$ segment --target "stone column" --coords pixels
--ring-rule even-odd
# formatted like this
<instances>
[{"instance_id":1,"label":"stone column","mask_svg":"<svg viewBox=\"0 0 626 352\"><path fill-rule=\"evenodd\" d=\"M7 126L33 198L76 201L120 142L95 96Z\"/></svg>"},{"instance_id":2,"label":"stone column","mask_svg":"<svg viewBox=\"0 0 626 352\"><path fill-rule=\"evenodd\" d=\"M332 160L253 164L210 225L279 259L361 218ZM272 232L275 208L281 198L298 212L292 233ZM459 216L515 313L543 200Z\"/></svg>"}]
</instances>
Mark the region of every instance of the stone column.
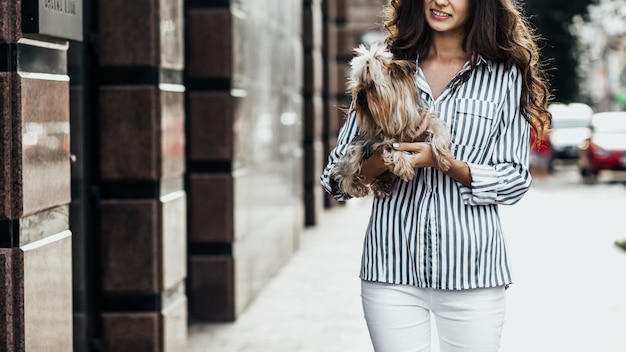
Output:
<instances>
[{"instance_id":1,"label":"stone column","mask_svg":"<svg viewBox=\"0 0 626 352\"><path fill-rule=\"evenodd\" d=\"M296 249L303 226L302 139L302 49L301 32L302 0L266 0L202 1L188 1L186 73L188 123L187 186L189 197L189 276L190 316L196 320L234 320Z\"/></svg>"},{"instance_id":2,"label":"stone column","mask_svg":"<svg viewBox=\"0 0 626 352\"><path fill-rule=\"evenodd\" d=\"M183 84L184 55L183 0L99 0L98 14L99 86L98 93L99 186L101 278L102 343L105 351L184 351L187 330L186 265L186 193L184 187L185 158L184 151L184 104L185 88Z\"/></svg>"},{"instance_id":3,"label":"stone column","mask_svg":"<svg viewBox=\"0 0 626 352\"><path fill-rule=\"evenodd\" d=\"M324 22L324 33L323 52L325 60L324 65L324 82L323 86L324 106L324 119L322 140L323 146L323 155L328 156L331 150L335 147L339 130L345 118L345 111L350 103L349 97L346 93L346 85L349 68L348 62L351 58L354 42L348 28L348 18L349 0L323 0ZM325 194L325 206L330 207L341 204Z\"/></svg>"},{"instance_id":4,"label":"stone column","mask_svg":"<svg viewBox=\"0 0 626 352\"><path fill-rule=\"evenodd\" d=\"M67 56L68 42L63 39L23 33L20 2L0 0L0 155L1 159L0 186L0 351L72 351L72 235L69 229L70 177L69 133L69 79L67 73Z\"/></svg>"},{"instance_id":5,"label":"stone column","mask_svg":"<svg viewBox=\"0 0 626 352\"><path fill-rule=\"evenodd\" d=\"M384 16L383 11L389 0L351 0L349 7L350 16L349 23L349 29L354 41L358 43L362 39L368 40L369 39L384 40L384 26L383 28ZM367 33L369 38L361 38Z\"/></svg>"},{"instance_id":6,"label":"stone column","mask_svg":"<svg viewBox=\"0 0 626 352\"><path fill-rule=\"evenodd\" d=\"M303 90L304 110L304 182L305 226L315 226L324 207L324 193L319 180L327 155L323 155L325 150L322 143L322 136L324 117L323 85L324 81L324 59L322 53L323 35L323 23L322 0L303 0L303 34L304 56L304 86Z\"/></svg>"}]
</instances>

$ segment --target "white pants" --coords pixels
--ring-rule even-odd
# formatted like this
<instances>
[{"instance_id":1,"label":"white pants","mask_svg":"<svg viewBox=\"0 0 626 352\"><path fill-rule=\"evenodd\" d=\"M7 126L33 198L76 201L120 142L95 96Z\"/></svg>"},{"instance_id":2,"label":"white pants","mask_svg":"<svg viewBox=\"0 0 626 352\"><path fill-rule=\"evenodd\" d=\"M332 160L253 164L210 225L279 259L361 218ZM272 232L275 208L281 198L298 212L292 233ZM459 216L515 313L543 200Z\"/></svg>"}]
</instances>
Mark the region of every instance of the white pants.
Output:
<instances>
[{"instance_id":1,"label":"white pants","mask_svg":"<svg viewBox=\"0 0 626 352\"><path fill-rule=\"evenodd\" d=\"M439 338L440 352L498 352L505 313L505 287L488 288L465 290L448 290L426 289L411 286L362 281L362 299L364 314L375 351L380 352L430 352L431 336L431 311L434 318Z\"/></svg>"}]
</instances>

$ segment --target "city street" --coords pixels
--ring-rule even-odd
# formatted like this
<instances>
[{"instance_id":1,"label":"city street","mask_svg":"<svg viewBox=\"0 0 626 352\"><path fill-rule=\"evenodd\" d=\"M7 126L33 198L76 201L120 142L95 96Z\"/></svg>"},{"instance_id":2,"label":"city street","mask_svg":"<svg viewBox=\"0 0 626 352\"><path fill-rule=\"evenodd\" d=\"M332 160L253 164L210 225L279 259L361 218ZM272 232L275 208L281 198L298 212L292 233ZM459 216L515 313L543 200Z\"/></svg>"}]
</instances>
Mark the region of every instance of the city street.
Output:
<instances>
[{"instance_id":1,"label":"city street","mask_svg":"<svg viewBox=\"0 0 626 352\"><path fill-rule=\"evenodd\" d=\"M621 352L626 351L626 252L615 245L615 241L626 241L626 177L619 174L601 174L598 184L582 185L574 166L557 168L550 178L536 180L532 189L520 203L511 207L502 207L502 216L513 261L516 281L509 290L507 320L503 337L502 352L551 351L586 351Z\"/></svg>"},{"instance_id":2,"label":"city street","mask_svg":"<svg viewBox=\"0 0 626 352\"><path fill-rule=\"evenodd\" d=\"M626 177L612 174L602 175L596 185L581 184L574 166L556 167L554 174L544 178L536 178L532 189L517 205L500 207L512 259L515 281L507 293L507 318L503 335L501 352L622 352L626 351L626 252L615 245L615 241L626 240ZM300 249L274 278L235 323L191 324L188 352L212 351L217 352L372 352L362 317L357 276L362 235L369 209L370 199L350 201L345 207L334 208L326 212L319 226L305 231ZM438 351L437 344L434 340L433 351Z\"/></svg>"}]
</instances>

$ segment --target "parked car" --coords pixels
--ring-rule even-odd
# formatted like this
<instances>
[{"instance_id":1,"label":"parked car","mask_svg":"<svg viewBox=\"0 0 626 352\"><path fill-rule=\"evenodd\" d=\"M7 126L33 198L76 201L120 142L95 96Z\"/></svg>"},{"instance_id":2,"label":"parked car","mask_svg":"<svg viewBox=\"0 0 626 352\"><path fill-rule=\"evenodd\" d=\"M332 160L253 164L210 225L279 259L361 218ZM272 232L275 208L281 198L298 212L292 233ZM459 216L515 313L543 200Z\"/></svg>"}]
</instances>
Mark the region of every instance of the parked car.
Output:
<instances>
[{"instance_id":1,"label":"parked car","mask_svg":"<svg viewBox=\"0 0 626 352\"><path fill-rule=\"evenodd\" d=\"M551 166L555 160L568 160L575 161L578 157L578 148L582 143L589 138L591 132L590 125L593 112L592 108L586 104L582 103L572 103L568 104L558 103L554 103L549 105L549 110L552 114L552 124L549 138L551 153Z\"/></svg>"},{"instance_id":2,"label":"parked car","mask_svg":"<svg viewBox=\"0 0 626 352\"><path fill-rule=\"evenodd\" d=\"M583 180L588 183L595 182L600 171L605 170L626 170L626 111L620 111L618 112L602 112L596 113L592 116L591 125L591 135L579 149L578 167Z\"/></svg>"}]
</instances>

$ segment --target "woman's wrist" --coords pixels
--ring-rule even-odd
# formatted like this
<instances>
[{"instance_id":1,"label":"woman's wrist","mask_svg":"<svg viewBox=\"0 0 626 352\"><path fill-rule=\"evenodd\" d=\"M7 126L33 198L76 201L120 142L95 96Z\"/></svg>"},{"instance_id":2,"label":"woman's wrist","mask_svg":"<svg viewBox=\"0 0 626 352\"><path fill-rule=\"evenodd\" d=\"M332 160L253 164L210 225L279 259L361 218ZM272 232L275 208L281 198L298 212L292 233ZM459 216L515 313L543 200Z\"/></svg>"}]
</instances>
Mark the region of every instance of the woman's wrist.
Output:
<instances>
[{"instance_id":1,"label":"woman's wrist","mask_svg":"<svg viewBox=\"0 0 626 352\"><path fill-rule=\"evenodd\" d=\"M364 180L368 183L380 175L387 171L388 171L388 167L384 163L380 152L376 152L369 157L370 158L365 159L362 165L361 170L361 175L366 179Z\"/></svg>"},{"instance_id":2,"label":"woman's wrist","mask_svg":"<svg viewBox=\"0 0 626 352\"><path fill-rule=\"evenodd\" d=\"M451 167L446 171L444 171L445 174L456 180L465 186L471 187L472 179L470 169L468 164L462 161L455 159L450 159L451 163Z\"/></svg>"}]
</instances>

